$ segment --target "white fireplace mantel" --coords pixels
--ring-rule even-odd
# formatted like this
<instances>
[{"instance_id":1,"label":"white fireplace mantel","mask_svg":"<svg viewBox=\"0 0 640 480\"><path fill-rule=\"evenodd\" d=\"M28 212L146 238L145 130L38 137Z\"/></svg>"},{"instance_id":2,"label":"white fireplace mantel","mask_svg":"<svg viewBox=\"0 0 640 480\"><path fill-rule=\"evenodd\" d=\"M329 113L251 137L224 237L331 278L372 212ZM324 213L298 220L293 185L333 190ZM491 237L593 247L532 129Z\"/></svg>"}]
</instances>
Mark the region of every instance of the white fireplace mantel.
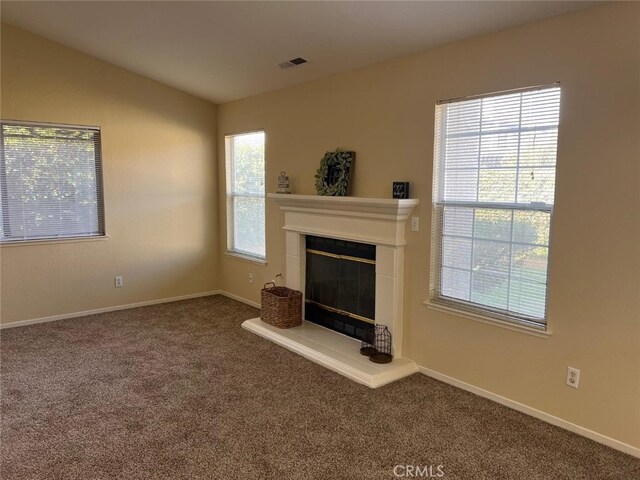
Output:
<instances>
[{"instance_id":1,"label":"white fireplace mantel","mask_svg":"<svg viewBox=\"0 0 640 480\"><path fill-rule=\"evenodd\" d=\"M256 319L246 321L242 326L350 378L373 387L401 378L418 370L414 363L402 357L404 257L406 221L414 207L420 202L416 199L394 199L277 194L269 194L268 198L276 202L285 213L284 227L286 244L285 277L287 287L305 292L306 262L305 235L313 235L372 244L376 246L376 288L375 323L387 325L392 335L392 352L395 358L389 365L374 365L365 357L359 356L359 342L305 321L303 326L280 331Z\"/></svg>"},{"instance_id":2,"label":"white fireplace mantel","mask_svg":"<svg viewBox=\"0 0 640 480\"><path fill-rule=\"evenodd\" d=\"M275 201L285 213L285 223L283 230L355 241L377 245L396 246L405 246L405 222L413 209L420 201L416 199L397 199L349 197L279 194L268 194L269 198Z\"/></svg>"},{"instance_id":3,"label":"white fireplace mantel","mask_svg":"<svg viewBox=\"0 0 640 480\"><path fill-rule=\"evenodd\" d=\"M406 220L413 209L420 201L416 199L395 199L340 196L299 195L289 194L281 194L269 193L268 198L274 200L284 211L303 210L320 212L327 209L331 215L342 214L346 216L357 216L364 214L383 219Z\"/></svg>"}]
</instances>

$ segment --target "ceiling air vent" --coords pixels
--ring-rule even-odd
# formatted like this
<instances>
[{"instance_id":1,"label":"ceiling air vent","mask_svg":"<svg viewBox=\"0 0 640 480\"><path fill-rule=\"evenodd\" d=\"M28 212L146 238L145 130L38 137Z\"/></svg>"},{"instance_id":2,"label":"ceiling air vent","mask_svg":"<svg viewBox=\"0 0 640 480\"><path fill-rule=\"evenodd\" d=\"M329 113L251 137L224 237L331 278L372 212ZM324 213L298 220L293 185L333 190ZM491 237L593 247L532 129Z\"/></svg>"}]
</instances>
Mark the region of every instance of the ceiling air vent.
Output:
<instances>
[{"instance_id":1,"label":"ceiling air vent","mask_svg":"<svg viewBox=\"0 0 640 480\"><path fill-rule=\"evenodd\" d=\"M278 64L278 66L282 69L286 69L294 67L299 66L308 62L309 60L306 59L302 57L297 57L295 58Z\"/></svg>"}]
</instances>

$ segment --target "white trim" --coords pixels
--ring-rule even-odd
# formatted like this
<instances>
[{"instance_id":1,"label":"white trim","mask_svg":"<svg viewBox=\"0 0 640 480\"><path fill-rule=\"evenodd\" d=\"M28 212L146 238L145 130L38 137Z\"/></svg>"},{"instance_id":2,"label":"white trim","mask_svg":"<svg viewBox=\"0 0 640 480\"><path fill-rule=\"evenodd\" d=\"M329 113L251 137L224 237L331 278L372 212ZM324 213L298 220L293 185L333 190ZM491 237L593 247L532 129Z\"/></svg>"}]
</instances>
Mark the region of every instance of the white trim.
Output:
<instances>
[{"instance_id":1,"label":"white trim","mask_svg":"<svg viewBox=\"0 0 640 480\"><path fill-rule=\"evenodd\" d=\"M24 126L45 126L53 128L57 127L60 128L83 129L87 129L100 131L102 127L98 126L84 125L69 124L50 122L40 122L17 120L5 119L1 119L0 123L4 123L8 124Z\"/></svg>"},{"instance_id":2,"label":"white trim","mask_svg":"<svg viewBox=\"0 0 640 480\"><path fill-rule=\"evenodd\" d=\"M254 302L239 296L226 291L218 291L219 294L231 299L235 300L253 307L256 308L260 309L261 307L260 303Z\"/></svg>"},{"instance_id":3,"label":"white trim","mask_svg":"<svg viewBox=\"0 0 640 480\"><path fill-rule=\"evenodd\" d=\"M580 426L565 420L529 406L475 386L428 368L422 366L418 366L419 372L430 377L461 389L468 391L484 398L488 399L512 409L539 419L553 425L564 429L585 437L602 444L635 457L640 458L640 448L635 447Z\"/></svg>"},{"instance_id":4,"label":"white trim","mask_svg":"<svg viewBox=\"0 0 640 480\"><path fill-rule=\"evenodd\" d=\"M197 293L140 302L96 309L83 311L24 320L0 324L0 329L12 328L30 325L86 316L109 312L129 309L153 305L209 296L221 295L251 306L256 308L260 308L260 304L222 290L214 290L210 291Z\"/></svg>"},{"instance_id":5,"label":"white trim","mask_svg":"<svg viewBox=\"0 0 640 480\"><path fill-rule=\"evenodd\" d=\"M110 236L106 235L83 236L59 238L51 238L36 240L38 239L20 240L10 240L0 241L0 248L23 246L48 245L53 244L62 244L84 242L104 241L109 240Z\"/></svg>"},{"instance_id":6,"label":"white trim","mask_svg":"<svg viewBox=\"0 0 640 480\"><path fill-rule=\"evenodd\" d=\"M214 295L223 294L219 289L212 291L197 293L146 301L127 304L71 313L18 321L2 324L0 324L0 329L12 328L67 319L80 317L97 314L159 304Z\"/></svg>"},{"instance_id":7,"label":"white trim","mask_svg":"<svg viewBox=\"0 0 640 480\"><path fill-rule=\"evenodd\" d=\"M266 260L266 256L264 259L243 254L236 252L231 251L227 251L223 253L225 256L230 258L247 262L256 264L262 266L266 266L268 262Z\"/></svg>"},{"instance_id":8,"label":"white trim","mask_svg":"<svg viewBox=\"0 0 640 480\"><path fill-rule=\"evenodd\" d=\"M450 306L441 304L427 300L423 302L426 307L437 311L480 322L485 324L494 326L541 338L547 338L551 335L551 331L528 326L511 321L502 320L495 318L470 312Z\"/></svg>"},{"instance_id":9,"label":"white trim","mask_svg":"<svg viewBox=\"0 0 640 480\"><path fill-rule=\"evenodd\" d=\"M490 97L512 94L551 89L561 87L560 80L552 83L504 90L495 92L479 94L462 97L453 98L440 100L436 102L436 105L441 105L470 100L475 100Z\"/></svg>"}]
</instances>

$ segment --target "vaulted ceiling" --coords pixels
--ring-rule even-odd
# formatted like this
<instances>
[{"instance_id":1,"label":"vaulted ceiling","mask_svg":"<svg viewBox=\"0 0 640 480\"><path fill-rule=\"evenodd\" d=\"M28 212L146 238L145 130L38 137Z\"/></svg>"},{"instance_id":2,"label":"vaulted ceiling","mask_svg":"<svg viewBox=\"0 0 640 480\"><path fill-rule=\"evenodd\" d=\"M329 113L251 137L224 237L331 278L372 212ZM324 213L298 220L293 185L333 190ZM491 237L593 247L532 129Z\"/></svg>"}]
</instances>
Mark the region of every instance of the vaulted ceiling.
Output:
<instances>
[{"instance_id":1,"label":"vaulted ceiling","mask_svg":"<svg viewBox=\"0 0 640 480\"><path fill-rule=\"evenodd\" d=\"M119 2L3 1L1 15L4 21L135 72L217 103L225 102L309 81L389 59L422 51L438 45L539 20L594 5L599 2L562 1L548 2L531 1L411 2L400 1L294 2L189 2L185 1L151 2L123 1ZM299 56L310 59L310 63L282 71L276 64Z\"/></svg>"}]
</instances>

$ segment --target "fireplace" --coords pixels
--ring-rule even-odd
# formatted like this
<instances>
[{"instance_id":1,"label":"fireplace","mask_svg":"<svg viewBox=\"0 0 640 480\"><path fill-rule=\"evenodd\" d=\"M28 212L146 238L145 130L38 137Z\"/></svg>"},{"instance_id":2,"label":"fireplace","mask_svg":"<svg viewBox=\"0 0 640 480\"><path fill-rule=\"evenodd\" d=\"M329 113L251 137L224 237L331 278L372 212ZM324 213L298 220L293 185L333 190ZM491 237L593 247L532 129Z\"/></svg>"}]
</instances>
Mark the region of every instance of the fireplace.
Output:
<instances>
[{"instance_id":1,"label":"fireplace","mask_svg":"<svg viewBox=\"0 0 640 480\"><path fill-rule=\"evenodd\" d=\"M375 322L375 313L376 247L373 245L337 239L307 235L305 240L306 246L305 319L322 326L357 339L371 338Z\"/></svg>"},{"instance_id":2,"label":"fireplace","mask_svg":"<svg viewBox=\"0 0 640 480\"><path fill-rule=\"evenodd\" d=\"M304 293L305 301L306 319L301 326L283 330L267 325L258 318L246 320L242 327L253 332L349 378L374 388L417 372L416 363L402 357L403 335L403 299L405 228L407 218L418 203L417 199L392 199L283 194L268 194L268 198L276 202L284 212L285 272L286 286ZM392 362L385 365L373 364L367 357L360 355L360 337L373 321L388 328L391 335ZM318 287L316 275L307 271L316 263L321 263L320 280L326 276L332 280ZM372 312L370 301L354 303L356 297L367 299L374 298ZM359 282L355 280L361 273L367 278ZM350 282L340 283L343 277L351 278ZM349 261L337 263L329 258Z\"/></svg>"}]
</instances>

